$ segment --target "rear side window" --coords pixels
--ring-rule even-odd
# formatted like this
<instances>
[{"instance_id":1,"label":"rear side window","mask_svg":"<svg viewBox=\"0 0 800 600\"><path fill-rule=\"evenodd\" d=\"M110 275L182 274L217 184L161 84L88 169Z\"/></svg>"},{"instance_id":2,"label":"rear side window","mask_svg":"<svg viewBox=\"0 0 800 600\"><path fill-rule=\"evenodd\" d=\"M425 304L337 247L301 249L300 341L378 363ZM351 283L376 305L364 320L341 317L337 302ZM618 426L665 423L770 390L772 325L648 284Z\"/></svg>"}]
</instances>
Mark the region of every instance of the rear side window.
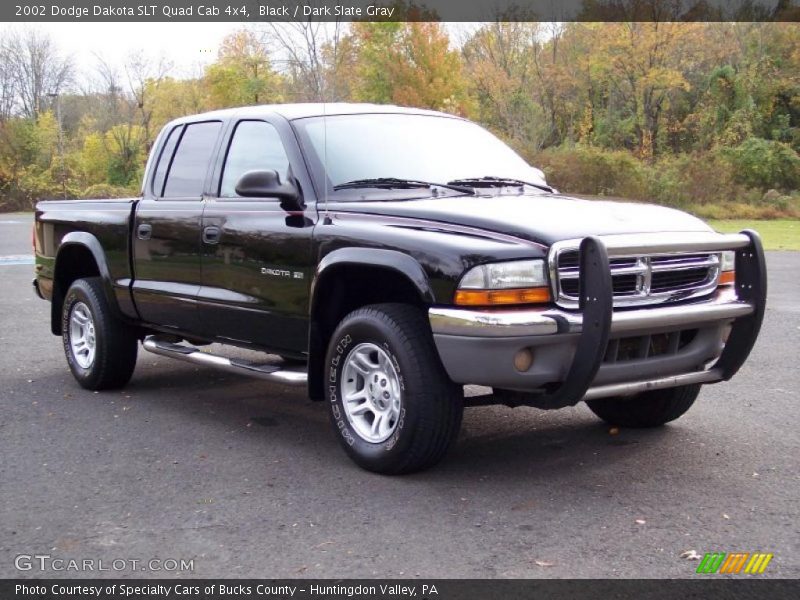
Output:
<instances>
[{"instance_id":1,"label":"rear side window","mask_svg":"<svg viewBox=\"0 0 800 600\"><path fill-rule=\"evenodd\" d=\"M181 138L167 176L163 197L167 198L184 197L198 197L202 195L204 183L221 125L218 121L191 124L187 126Z\"/></svg>"},{"instance_id":2,"label":"rear side window","mask_svg":"<svg viewBox=\"0 0 800 600\"><path fill-rule=\"evenodd\" d=\"M220 198L237 197L235 190L236 184L244 173L255 170L275 170L279 175L282 182L286 182L289 169L289 161L285 150L277 131L273 125L262 121L241 121L236 128L227 155L220 187Z\"/></svg>"},{"instance_id":3,"label":"rear side window","mask_svg":"<svg viewBox=\"0 0 800 600\"><path fill-rule=\"evenodd\" d=\"M177 142L180 137L180 132L183 126L179 126L172 129L167 138L162 149L154 174L152 191L155 196L161 196L163 192L165 178L168 170L170 161L173 155Z\"/></svg>"}]
</instances>

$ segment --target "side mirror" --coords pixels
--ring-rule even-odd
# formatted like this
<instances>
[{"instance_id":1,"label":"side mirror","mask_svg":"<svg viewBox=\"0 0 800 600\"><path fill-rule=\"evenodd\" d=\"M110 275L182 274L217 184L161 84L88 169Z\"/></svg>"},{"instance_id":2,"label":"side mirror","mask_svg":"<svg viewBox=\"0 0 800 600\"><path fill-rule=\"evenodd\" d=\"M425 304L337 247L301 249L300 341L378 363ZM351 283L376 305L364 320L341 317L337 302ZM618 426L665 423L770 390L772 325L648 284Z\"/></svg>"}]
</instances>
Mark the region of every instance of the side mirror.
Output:
<instances>
[{"instance_id":1,"label":"side mirror","mask_svg":"<svg viewBox=\"0 0 800 600\"><path fill-rule=\"evenodd\" d=\"M274 170L257 170L247 172L240 178L235 187L236 194L242 197L274 197L281 200L281 206L284 210L291 211L302 210L304 207L299 190L290 180L282 184L279 174Z\"/></svg>"}]
</instances>

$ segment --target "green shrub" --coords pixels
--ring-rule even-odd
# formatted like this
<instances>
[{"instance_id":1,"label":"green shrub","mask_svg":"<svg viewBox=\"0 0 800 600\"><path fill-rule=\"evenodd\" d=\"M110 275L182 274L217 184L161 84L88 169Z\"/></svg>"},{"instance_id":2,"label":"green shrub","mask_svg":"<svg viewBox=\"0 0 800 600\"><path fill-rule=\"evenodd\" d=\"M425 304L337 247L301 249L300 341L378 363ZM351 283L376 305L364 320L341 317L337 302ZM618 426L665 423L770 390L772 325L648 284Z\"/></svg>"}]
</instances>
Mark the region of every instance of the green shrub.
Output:
<instances>
[{"instance_id":1,"label":"green shrub","mask_svg":"<svg viewBox=\"0 0 800 600\"><path fill-rule=\"evenodd\" d=\"M86 199L119 198L135 197L139 195L139 190L132 188L119 186L115 186L110 184L101 183L90 186L81 193L81 198Z\"/></svg>"},{"instance_id":2,"label":"green shrub","mask_svg":"<svg viewBox=\"0 0 800 600\"><path fill-rule=\"evenodd\" d=\"M771 188L790 190L800 188L800 156L787 143L753 137L733 148L727 148L722 151L722 155L730 162L734 170L734 177L736 181L745 185L765 190Z\"/></svg>"},{"instance_id":3,"label":"green shrub","mask_svg":"<svg viewBox=\"0 0 800 600\"><path fill-rule=\"evenodd\" d=\"M624 151L611 151L579 145L572 147L565 147L546 150L534 156L530 162L544 170L549 182L563 192L572 193L633 198L643 198L646 192L646 182L644 165L629 153Z\"/></svg>"},{"instance_id":4,"label":"green shrub","mask_svg":"<svg viewBox=\"0 0 800 600\"><path fill-rule=\"evenodd\" d=\"M586 146L565 146L545 150L533 156L530 162L544 170L549 182L564 193L599 196L609 196L653 202L689 211L703 218L721 218L768 219L785 217L794 218L800 216L800 196L787 194L774 189L766 192L758 186L754 186L752 177L745 183L727 148L700 153L663 157L654 164L644 163L625 151L610 151ZM772 164L792 166L792 157L786 158L785 147L770 146L772 153L765 159ZM761 183L774 178L777 169L773 169L773 175L763 179ZM783 168L782 174L791 171ZM755 152L751 147L749 154Z\"/></svg>"},{"instance_id":5,"label":"green shrub","mask_svg":"<svg viewBox=\"0 0 800 600\"><path fill-rule=\"evenodd\" d=\"M647 197L660 203L678 207L701 204L735 202L749 203L761 201L762 192L748 188L735 181L733 167L715 152L700 154L688 154L664 158L648 169L648 184Z\"/></svg>"}]
</instances>

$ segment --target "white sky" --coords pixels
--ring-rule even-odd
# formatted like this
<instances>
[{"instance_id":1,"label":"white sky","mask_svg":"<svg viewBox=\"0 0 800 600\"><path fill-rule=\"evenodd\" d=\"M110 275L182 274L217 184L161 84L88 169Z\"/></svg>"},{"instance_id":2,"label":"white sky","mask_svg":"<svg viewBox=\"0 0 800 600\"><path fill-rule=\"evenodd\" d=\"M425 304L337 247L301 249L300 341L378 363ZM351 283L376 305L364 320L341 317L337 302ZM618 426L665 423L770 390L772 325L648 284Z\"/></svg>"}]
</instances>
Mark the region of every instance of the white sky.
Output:
<instances>
[{"instance_id":1,"label":"white sky","mask_svg":"<svg viewBox=\"0 0 800 600\"><path fill-rule=\"evenodd\" d=\"M34 28L49 33L62 54L72 56L79 73L88 74L97 63L97 54L110 64L121 67L126 57L133 52L143 51L147 55L156 58L163 54L175 65L173 76L188 76L197 74L203 66L215 60L220 43L226 35L241 28L245 24L220 22L206 23L105 23L71 22L67 23L53 23L17 24L0 28L0 34L9 29Z\"/></svg>"},{"instance_id":2,"label":"white sky","mask_svg":"<svg viewBox=\"0 0 800 600\"><path fill-rule=\"evenodd\" d=\"M76 82L79 89L90 88L94 79L99 56L108 64L118 68L121 74L126 58L132 53L143 53L154 60L163 55L174 65L169 75L179 78L199 76L206 65L216 60L218 49L225 36L244 27L252 27L253 23L233 22L214 22L192 23L168 22L144 23L106 23L80 22L63 23L34 23L0 24L0 39L5 32L14 30L37 29L49 34L61 54L71 57L76 68ZM457 47L468 31L475 28L478 24L464 23L446 23L452 46Z\"/></svg>"}]
</instances>

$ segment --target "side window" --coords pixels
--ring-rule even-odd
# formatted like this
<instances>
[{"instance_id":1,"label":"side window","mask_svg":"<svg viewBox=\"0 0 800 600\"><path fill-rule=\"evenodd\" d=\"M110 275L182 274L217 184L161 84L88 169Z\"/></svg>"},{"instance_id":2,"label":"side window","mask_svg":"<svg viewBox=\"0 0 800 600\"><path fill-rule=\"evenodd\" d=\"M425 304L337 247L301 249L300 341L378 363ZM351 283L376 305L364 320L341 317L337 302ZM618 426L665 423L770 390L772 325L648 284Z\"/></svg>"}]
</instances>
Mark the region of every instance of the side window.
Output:
<instances>
[{"instance_id":1,"label":"side window","mask_svg":"<svg viewBox=\"0 0 800 600\"><path fill-rule=\"evenodd\" d=\"M200 197L203 191L203 187L218 134L221 127L221 122L216 121L191 124L187 126L182 136L168 173L163 195L165 198L184 197Z\"/></svg>"},{"instance_id":2,"label":"side window","mask_svg":"<svg viewBox=\"0 0 800 600\"><path fill-rule=\"evenodd\" d=\"M220 197L226 198L237 197L235 190L236 184L244 173L254 170L265 170L269 169L277 171L282 181L286 181L289 169L289 161L277 131L271 124L261 121L240 121L236 127L228 151L220 187Z\"/></svg>"},{"instance_id":3,"label":"side window","mask_svg":"<svg viewBox=\"0 0 800 600\"><path fill-rule=\"evenodd\" d=\"M153 178L152 189L152 193L157 197L162 195L166 176L169 166L183 126L176 126L170 132L162 148Z\"/></svg>"}]
</instances>

